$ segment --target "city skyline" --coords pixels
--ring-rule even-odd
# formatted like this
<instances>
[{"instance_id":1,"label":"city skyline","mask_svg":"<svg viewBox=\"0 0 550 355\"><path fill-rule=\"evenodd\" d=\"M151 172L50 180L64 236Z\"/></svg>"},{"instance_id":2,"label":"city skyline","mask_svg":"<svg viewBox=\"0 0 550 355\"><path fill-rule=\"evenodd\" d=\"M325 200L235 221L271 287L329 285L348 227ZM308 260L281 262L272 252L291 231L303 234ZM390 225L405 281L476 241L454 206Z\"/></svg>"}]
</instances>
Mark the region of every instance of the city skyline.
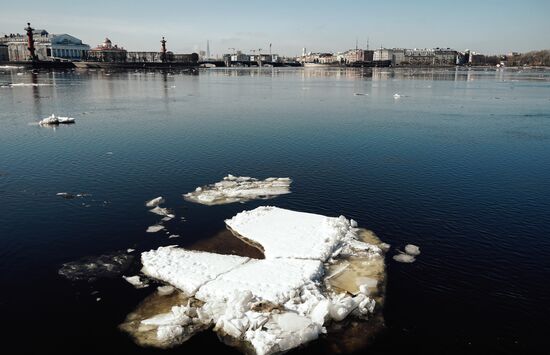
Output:
<instances>
[{"instance_id":1,"label":"city skyline","mask_svg":"<svg viewBox=\"0 0 550 355\"><path fill-rule=\"evenodd\" d=\"M550 3L538 0L503 6L501 2L489 1L481 4L468 0L459 3L427 1L413 4L403 1L396 1L391 4L372 3L356 4L351 1L341 1L337 7L324 1L309 3L282 1L275 3L252 3L241 1L215 3L208 7L194 3L166 1L164 8L124 1L113 3L97 0L94 7L62 0L50 2L51 6L43 8L38 1L30 0L26 3L29 8L10 3L3 5L4 10L0 16L0 34L21 33L26 22L31 22L33 27L47 30L51 33L66 33L76 36L94 48L108 36L113 42L130 50L159 50L161 37L166 36L168 49L178 53L205 51L208 39L212 55L228 54L233 48L245 52L262 48L264 52L269 52L269 43L273 44L272 52L290 56L300 55L304 46L309 51L322 52L343 51L354 47L357 40L360 48L365 48L369 38L371 49L382 47L424 48L449 47L459 50L469 49L488 54L519 52L549 48L550 44L543 34L550 32L550 26L544 17L550 12Z\"/></svg>"}]
</instances>

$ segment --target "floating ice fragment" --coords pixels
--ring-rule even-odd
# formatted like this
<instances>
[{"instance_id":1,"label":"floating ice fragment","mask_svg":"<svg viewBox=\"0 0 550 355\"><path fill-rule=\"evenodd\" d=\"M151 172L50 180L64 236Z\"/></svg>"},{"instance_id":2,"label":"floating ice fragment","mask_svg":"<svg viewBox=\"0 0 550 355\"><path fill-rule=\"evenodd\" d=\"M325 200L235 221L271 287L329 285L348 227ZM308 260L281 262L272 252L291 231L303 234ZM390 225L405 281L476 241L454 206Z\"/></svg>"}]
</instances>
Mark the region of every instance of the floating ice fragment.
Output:
<instances>
[{"instance_id":1,"label":"floating ice fragment","mask_svg":"<svg viewBox=\"0 0 550 355\"><path fill-rule=\"evenodd\" d=\"M396 92L393 96L394 99L398 99L401 98L401 95L397 93Z\"/></svg>"},{"instance_id":2,"label":"floating ice fragment","mask_svg":"<svg viewBox=\"0 0 550 355\"><path fill-rule=\"evenodd\" d=\"M155 233L160 231L164 229L165 227L161 225L152 225L154 226L149 226L146 231L148 233Z\"/></svg>"},{"instance_id":3,"label":"floating ice fragment","mask_svg":"<svg viewBox=\"0 0 550 355\"><path fill-rule=\"evenodd\" d=\"M142 281L138 275L134 275L136 276L123 276L123 277L125 280L136 288L144 288L149 286L146 282Z\"/></svg>"},{"instance_id":4,"label":"floating ice fragment","mask_svg":"<svg viewBox=\"0 0 550 355\"><path fill-rule=\"evenodd\" d=\"M133 253L131 252L135 251L135 249L129 248L127 249L127 253Z\"/></svg>"},{"instance_id":5,"label":"floating ice fragment","mask_svg":"<svg viewBox=\"0 0 550 355\"><path fill-rule=\"evenodd\" d=\"M61 193L56 193L56 196L59 196L64 198L65 199L74 199L76 196L70 193L66 192L59 192Z\"/></svg>"},{"instance_id":6,"label":"floating ice fragment","mask_svg":"<svg viewBox=\"0 0 550 355\"><path fill-rule=\"evenodd\" d=\"M71 124L75 123L75 119L71 117L67 117L55 116L53 113L52 115L46 118L42 119L39 123L41 125L52 125L67 124Z\"/></svg>"},{"instance_id":7,"label":"floating ice fragment","mask_svg":"<svg viewBox=\"0 0 550 355\"><path fill-rule=\"evenodd\" d=\"M405 247L405 252L410 255L415 256L416 256L420 254L420 250L418 246L410 244L407 244Z\"/></svg>"},{"instance_id":8,"label":"floating ice fragment","mask_svg":"<svg viewBox=\"0 0 550 355\"><path fill-rule=\"evenodd\" d=\"M86 257L76 261L63 264L58 273L70 280L76 281L79 280L86 280L91 281L97 278L110 277L115 277L121 274L129 267L134 257L125 253L111 253L93 257Z\"/></svg>"},{"instance_id":9,"label":"floating ice fragment","mask_svg":"<svg viewBox=\"0 0 550 355\"><path fill-rule=\"evenodd\" d=\"M177 238L178 238L181 236L176 234L172 234L171 235L170 234L168 238L170 239Z\"/></svg>"},{"instance_id":10,"label":"floating ice fragment","mask_svg":"<svg viewBox=\"0 0 550 355\"><path fill-rule=\"evenodd\" d=\"M255 199L265 199L272 198L279 195L290 193L290 185L292 181L290 178L269 178L264 180L260 180L249 177L237 177L230 174L221 181L210 185L196 188L194 191L183 195L185 199L189 201L206 205L215 205L249 201Z\"/></svg>"},{"instance_id":11,"label":"floating ice fragment","mask_svg":"<svg viewBox=\"0 0 550 355\"><path fill-rule=\"evenodd\" d=\"M157 293L162 296L164 296L172 294L175 290L176 289L172 286L168 285L164 286L161 286L157 287Z\"/></svg>"},{"instance_id":12,"label":"floating ice fragment","mask_svg":"<svg viewBox=\"0 0 550 355\"><path fill-rule=\"evenodd\" d=\"M146 207L156 207L165 202L165 200L163 197L159 196L159 197L153 199L146 202Z\"/></svg>"},{"instance_id":13,"label":"floating ice fragment","mask_svg":"<svg viewBox=\"0 0 550 355\"><path fill-rule=\"evenodd\" d=\"M414 256L406 254L400 253L401 254L394 255L393 258L395 261L403 263L413 263L415 260Z\"/></svg>"},{"instance_id":14,"label":"floating ice fragment","mask_svg":"<svg viewBox=\"0 0 550 355\"><path fill-rule=\"evenodd\" d=\"M170 213L170 211L166 208L164 208L157 206L152 209L149 211L156 214L162 216L169 217L167 218L172 219L176 216L174 214Z\"/></svg>"}]
</instances>

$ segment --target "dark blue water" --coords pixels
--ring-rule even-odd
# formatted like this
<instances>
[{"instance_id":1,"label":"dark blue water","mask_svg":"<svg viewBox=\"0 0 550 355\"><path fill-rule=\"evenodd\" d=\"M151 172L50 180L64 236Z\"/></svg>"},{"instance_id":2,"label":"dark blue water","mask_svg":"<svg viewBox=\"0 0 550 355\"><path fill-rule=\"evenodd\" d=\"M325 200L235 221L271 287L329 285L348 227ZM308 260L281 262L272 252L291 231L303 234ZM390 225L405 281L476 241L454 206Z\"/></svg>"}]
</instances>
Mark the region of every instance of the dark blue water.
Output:
<instances>
[{"instance_id":1,"label":"dark blue water","mask_svg":"<svg viewBox=\"0 0 550 355\"><path fill-rule=\"evenodd\" d=\"M211 70L193 76L177 73L80 71L46 72L0 69L0 83L36 83L44 86L0 88L0 271L3 347L15 353L164 353L154 349L141 349L115 328L153 289L137 290L119 278L77 283L62 278L56 273L63 262L134 247L137 252L171 244L188 246L225 228L223 220L242 210L255 208L267 201L208 207L185 202L181 195L201 185L218 181L228 173L258 177L287 176L294 178L293 193L267 202L276 206L335 216L342 214L375 231L382 240L400 249L409 242L420 246L422 253L414 264L398 264L391 259L394 249L387 254L388 279L385 315L387 329L366 352L381 353L545 353L550 306L550 72L537 70L502 70L366 71L281 69L267 70ZM163 195L179 217L165 225L170 232L183 236L169 240L166 235L144 233L159 218L145 209L144 200ZM197 352L201 347L220 352L234 351L218 343L214 335L204 333L171 353ZM32 124L52 113L75 117L78 123L53 129ZM55 195L59 192L88 193L92 196L67 200Z\"/></svg>"}]
</instances>

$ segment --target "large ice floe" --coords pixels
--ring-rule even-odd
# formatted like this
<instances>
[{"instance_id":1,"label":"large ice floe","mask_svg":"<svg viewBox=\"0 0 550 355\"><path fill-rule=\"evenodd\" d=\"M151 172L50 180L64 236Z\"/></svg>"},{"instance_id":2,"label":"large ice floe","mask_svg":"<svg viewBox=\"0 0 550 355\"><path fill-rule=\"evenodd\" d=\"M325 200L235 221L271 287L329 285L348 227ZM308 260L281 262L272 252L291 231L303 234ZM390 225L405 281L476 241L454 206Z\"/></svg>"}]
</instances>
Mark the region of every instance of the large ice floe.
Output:
<instances>
[{"instance_id":1,"label":"large ice floe","mask_svg":"<svg viewBox=\"0 0 550 355\"><path fill-rule=\"evenodd\" d=\"M321 335L345 324L344 320L355 319L369 321L380 316L385 281L384 256L385 245L372 234L356 227L356 222L342 217L331 217L270 207L259 207L250 211L244 211L227 220L226 224L236 237L264 251L265 259L255 259L239 256L187 250L173 246L163 247L142 253L142 273L176 287L181 295L164 296L159 294L151 296L164 305L156 313L151 311L151 299L144 303L120 326L140 344L165 348L180 344L196 333L211 327L224 342L247 353L268 354L284 352L316 339Z\"/></svg>"},{"instance_id":2,"label":"large ice floe","mask_svg":"<svg viewBox=\"0 0 550 355\"><path fill-rule=\"evenodd\" d=\"M222 181L209 185L198 187L194 191L183 195L185 199L189 201L206 205L214 205L227 204L237 202L244 202L256 199L268 199L281 195L290 193L290 185L292 181L290 178L279 178L271 177L264 180L260 180L249 177L239 177L228 174Z\"/></svg>"}]
</instances>

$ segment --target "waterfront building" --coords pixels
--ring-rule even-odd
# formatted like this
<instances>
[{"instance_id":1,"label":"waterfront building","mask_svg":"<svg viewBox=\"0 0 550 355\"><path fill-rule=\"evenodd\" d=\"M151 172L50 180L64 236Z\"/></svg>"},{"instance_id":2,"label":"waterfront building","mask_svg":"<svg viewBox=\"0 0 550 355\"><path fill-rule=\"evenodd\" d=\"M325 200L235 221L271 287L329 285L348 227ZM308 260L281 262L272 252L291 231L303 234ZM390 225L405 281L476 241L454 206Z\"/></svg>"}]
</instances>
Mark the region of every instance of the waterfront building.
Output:
<instances>
[{"instance_id":1,"label":"waterfront building","mask_svg":"<svg viewBox=\"0 0 550 355\"><path fill-rule=\"evenodd\" d=\"M68 34L51 34L47 31L42 29L32 29L35 49L35 55L38 60L49 61L62 59L81 60L86 54L90 47L77 38ZM30 60L28 45L28 36L25 34L11 34L0 37L0 45L6 46L8 50L8 55L9 61L26 61Z\"/></svg>"},{"instance_id":2,"label":"waterfront building","mask_svg":"<svg viewBox=\"0 0 550 355\"><path fill-rule=\"evenodd\" d=\"M109 38L105 38L104 42L96 47L88 51L86 61L111 62L125 62L127 57L127 51L122 47L118 47L118 45L113 45L111 40Z\"/></svg>"},{"instance_id":3,"label":"waterfront building","mask_svg":"<svg viewBox=\"0 0 550 355\"><path fill-rule=\"evenodd\" d=\"M344 62L348 64L359 62L370 62L373 60L373 56L374 52L370 50L356 49L351 49L336 57L339 62Z\"/></svg>"},{"instance_id":4,"label":"waterfront building","mask_svg":"<svg viewBox=\"0 0 550 355\"><path fill-rule=\"evenodd\" d=\"M374 51L373 56L373 61L390 61L392 65L396 66L401 64L405 59L405 49L399 49L395 48L391 49L381 48Z\"/></svg>"},{"instance_id":5,"label":"waterfront building","mask_svg":"<svg viewBox=\"0 0 550 355\"><path fill-rule=\"evenodd\" d=\"M434 65L455 65L457 61L457 51L450 48L436 48L432 51L434 51Z\"/></svg>"},{"instance_id":6,"label":"waterfront building","mask_svg":"<svg viewBox=\"0 0 550 355\"><path fill-rule=\"evenodd\" d=\"M0 44L0 62L4 62L9 61L9 55L8 46L4 44Z\"/></svg>"},{"instance_id":7,"label":"waterfront building","mask_svg":"<svg viewBox=\"0 0 550 355\"><path fill-rule=\"evenodd\" d=\"M414 48L416 49L406 49L405 52L404 60L402 64L407 64L417 66L430 66L434 64L435 60L435 55L433 50L429 49L420 49Z\"/></svg>"}]
</instances>

